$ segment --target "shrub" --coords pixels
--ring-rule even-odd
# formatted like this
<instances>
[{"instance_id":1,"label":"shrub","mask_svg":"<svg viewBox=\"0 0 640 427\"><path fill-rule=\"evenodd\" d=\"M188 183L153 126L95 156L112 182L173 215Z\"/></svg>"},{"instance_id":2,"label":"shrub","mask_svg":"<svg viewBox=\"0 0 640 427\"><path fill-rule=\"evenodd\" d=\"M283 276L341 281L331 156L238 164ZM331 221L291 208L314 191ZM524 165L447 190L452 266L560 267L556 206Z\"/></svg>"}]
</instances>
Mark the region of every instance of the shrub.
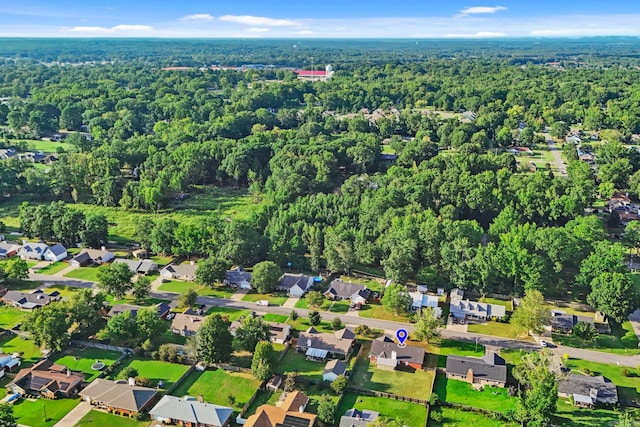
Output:
<instances>
[{"instance_id":1,"label":"shrub","mask_svg":"<svg viewBox=\"0 0 640 427\"><path fill-rule=\"evenodd\" d=\"M291 320L295 321L299 316L296 310L292 310L289 317L291 318Z\"/></svg>"},{"instance_id":2,"label":"shrub","mask_svg":"<svg viewBox=\"0 0 640 427\"><path fill-rule=\"evenodd\" d=\"M136 383L136 385L144 387L152 387L153 385L153 383L151 379L144 377L136 377L135 381Z\"/></svg>"},{"instance_id":3,"label":"shrub","mask_svg":"<svg viewBox=\"0 0 640 427\"><path fill-rule=\"evenodd\" d=\"M134 378L138 376L138 372L135 368L131 367L126 367L121 371L120 376L122 378L126 379L130 378Z\"/></svg>"},{"instance_id":4,"label":"shrub","mask_svg":"<svg viewBox=\"0 0 640 427\"><path fill-rule=\"evenodd\" d=\"M441 412L439 411L433 410L432 412L431 410L430 416L431 420L437 423L441 423L443 420L443 416Z\"/></svg>"}]
</instances>

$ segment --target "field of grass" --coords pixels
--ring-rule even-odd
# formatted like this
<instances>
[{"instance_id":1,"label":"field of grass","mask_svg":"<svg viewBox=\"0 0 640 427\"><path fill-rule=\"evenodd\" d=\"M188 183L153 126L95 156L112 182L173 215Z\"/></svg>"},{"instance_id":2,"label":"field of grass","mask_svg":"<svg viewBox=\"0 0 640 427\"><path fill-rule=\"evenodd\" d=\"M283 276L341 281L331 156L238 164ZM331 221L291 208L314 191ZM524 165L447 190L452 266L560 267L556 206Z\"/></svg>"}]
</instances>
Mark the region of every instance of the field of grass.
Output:
<instances>
[{"instance_id":1,"label":"field of grass","mask_svg":"<svg viewBox=\"0 0 640 427\"><path fill-rule=\"evenodd\" d=\"M351 377L351 381L354 386L362 389L373 390L395 394L401 396L417 398L427 400L431 393L431 388L433 381L434 371L430 371L418 370L414 372L395 370L391 370L379 369L369 361L370 342L362 343L362 348L354 366Z\"/></svg>"},{"instance_id":2,"label":"field of grass","mask_svg":"<svg viewBox=\"0 0 640 427\"><path fill-rule=\"evenodd\" d=\"M99 281L98 280L97 275L98 271L98 267L78 267L64 275L64 277L77 279L95 282Z\"/></svg>"},{"instance_id":3,"label":"field of grass","mask_svg":"<svg viewBox=\"0 0 640 427\"><path fill-rule=\"evenodd\" d=\"M312 309L308 304L306 298L299 298L294 307L296 308L305 309ZM329 310L330 306L332 305L332 301L328 299L325 299L321 307L317 308L316 309L320 311L325 311Z\"/></svg>"},{"instance_id":4,"label":"field of grass","mask_svg":"<svg viewBox=\"0 0 640 427\"><path fill-rule=\"evenodd\" d=\"M566 399L558 398L557 411L552 418L553 425L558 426L574 426L595 427L611 425L615 425L619 417L619 413L613 410L599 409L580 409L575 407Z\"/></svg>"},{"instance_id":5,"label":"field of grass","mask_svg":"<svg viewBox=\"0 0 640 427\"><path fill-rule=\"evenodd\" d=\"M48 400L43 398L35 400L27 400L21 399L13 405L14 414L19 424L31 426L48 427L55 425L59 421L76 406L80 403L80 399L64 399ZM45 412L47 420L49 421L45 421Z\"/></svg>"},{"instance_id":6,"label":"field of grass","mask_svg":"<svg viewBox=\"0 0 640 427\"><path fill-rule=\"evenodd\" d=\"M245 295L242 299L242 301L251 302L256 302L262 300L268 300L270 305L279 306L283 305L287 301L288 297L284 294L279 293L269 294L265 294L255 293L251 292Z\"/></svg>"},{"instance_id":7,"label":"field of grass","mask_svg":"<svg viewBox=\"0 0 640 427\"><path fill-rule=\"evenodd\" d=\"M302 317L298 317L295 321L290 318L285 322L293 327L291 328L300 331L305 331L311 326L309 323L307 318ZM321 332L333 332L333 328L329 322L322 321L319 325L314 326L315 329Z\"/></svg>"},{"instance_id":8,"label":"field of grass","mask_svg":"<svg viewBox=\"0 0 640 427\"><path fill-rule=\"evenodd\" d=\"M611 335L603 334L599 335L595 343L587 342L573 335L557 334L553 334L553 339L555 343L573 347L591 349L615 354L626 355L632 355L640 353L638 346L638 339L634 331L630 321L626 321L621 326L615 325L612 329Z\"/></svg>"},{"instance_id":9,"label":"field of grass","mask_svg":"<svg viewBox=\"0 0 640 427\"><path fill-rule=\"evenodd\" d=\"M379 292L383 290L384 284L379 281L372 279L358 278L346 276L340 276L340 279L345 282L350 282L358 284L365 285L370 291Z\"/></svg>"},{"instance_id":10,"label":"field of grass","mask_svg":"<svg viewBox=\"0 0 640 427\"><path fill-rule=\"evenodd\" d=\"M4 353L8 354L19 353L22 355L22 362L21 367L23 368L28 367L38 361L42 358L42 353L39 347L31 340L23 338L20 336L14 336L14 337L0 343L0 347Z\"/></svg>"},{"instance_id":11,"label":"field of grass","mask_svg":"<svg viewBox=\"0 0 640 427\"><path fill-rule=\"evenodd\" d=\"M54 285L46 288L46 292L51 292L55 291L59 292L62 297L70 298L75 294L76 294L82 290L82 288L73 287L69 286L58 285Z\"/></svg>"},{"instance_id":12,"label":"field of grass","mask_svg":"<svg viewBox=\"0 0 640 427\"><path fill-rule=\"evenodd\" d=\"M366 409L379 412L381 417L394 419L398 418L401 419L404 425L413 426L424 426L426 419L426 408L422 405L414 403L398 401L389 399L361 395L347 391L344 395L337 412L339 416L344 414L348 409L355 408L361 410Z\"/></svg>"},{"instance_id":13,"label":"field of grass","mask_svg":"<svg viewBox=\"0 0 640 427\"><path fill-rule=\"evenodd\" d=\"M427 367L446 367L446 358L448 355L469 356L481 357L485 354L485 349L483 345L470 342L458 341L446 339L441 339L438 345L425 345L427 352Z\"/></svg>"},{"instance_id":14,"label":"field of grass","mask_svg":"<svg viewBox=\"0 0 640 427\"><path fill-rule=\"evenodd\" d=\"M164 381L164 389L168 388L188 370L188 366L184 365L155 360L130 359L129 363L122 364L117 371L112 375L116 378L121 370L128 366L134 368L138 371L138 376L150 379L155 387L160 380Z\"/></svg>"},{"instance_id":15,"label":"field of grass","mask_svg":"<svg viewBox=\"0 0 640 427\"><path fill-rule=\"evenodd\" d=\"M182 396L187 395L195 397L199 395L203 396L205 402L233 407L238 413L260 386L260 382L254 379L251 375L243 373L228 372L221 369L209 370L202 372L194 371L176 388L172 394L178 396Z\"/></svg>"},{"instance_id":16,"label":"field of grass","mask_svg":"<svg viewBox=\"0 0 640 427\"><path fill-rule=\"evenodd\" d=\"M276 369L279 373L297 372L301 376L320 381L322 381L322 373L326 362L318 362L307 360L305 354L296 352L295 349L289 349L281 362L278 363Z\"/></svg>"},{"instance_id":17,"label":"field of grass","mask_svg":"<svg viewBox=\"0 0 640 427\"><path fill-rule=\"evenodd\" d=\"M105 412L95 410L91 410L88 414L83 417L74 427L86 427L107 426L130 427L146 427L149 425L149 421L138 421L132 418L125 417L112 414Z\"/></svg>"},{"instance_id":18,"label":"field of grass","mask_svg":"<svg viewBox=\"0 0 640 427\"><path fill-rule=\"evenodd\" d=\"M395 314L382 305L377 303L370 303L363 306L359 312L359 317L369 318L373 318L381 320L393 321L400 322L408 322L410 317Z\"/></svg>"},{"instance_id":19,"label":"field of grass","mask_svg":"<svg viewBox=\"0 0 640 427\"><path fill-rule=\"evenodd\" d=\"M120 356L121 354L117 352L92 348L88 348L81 350L71 348L53 362L69 367L73 371L78 371L85 374L85 381L89 382L99 376L100 371L91 370L91 366L99 360L109 366L113 364Z\"/></svg>"},{"instance_id":20,"label":"field of grass","mask_svg":"<svg viewBox=\"0 0 640 427\"><path fill-rule=\"evenodd\" d=\"M0 308L0 328L7 329L13 328L16 324L20 323L24 320L28 313L7 305L2 305Z\"/></svg>"},{"instance_id":21,"label":"field of grass","mask_svg":"<svg viewBox=\"0 0 640 427\"><path fill-rule=\"evenodd\" d=\"M502 337L511 338L517 338L518 334L514 333L510 324L509 323L493 321L488 321L484 323L469 323L467 328L468 332ZM531 339L529 338L520 338L523 339Z\"/></svg>"},{"instance_id":22,"label":"field of grass","mask_svg":"<svg viewBox=\"0 0 640 427\"><path fill-rule=\"evenodd\" d=\"M480 413L465 411L455 408L442 407L438 408L433 408L431 412L433 414L428 423L429 427L466 427L470 426L479 427L494 427L499 426L504 427L517 426L517 424L507 422L503 420L497 420ZM441 414L441 421L437 422L433 419L436 413Z\"/></svg>"},{"instance_id":23,"label":"field of grass","mask_svg":"<svg viewBox=\"0 0 640 427\"><path fill-rule=\"evenodd\" d=\"M38 270L38 274L53 275L63 270L69 266L67 263L63 262L55 262L43 268Z\"/></svg>"},{"instance_id":24,"label":"field of grass","mask_svg":"<svg viewBox=\"0 0 640 427\"><path fill-rule=\"evenodd\" d=\"M231 323L232 322L239 319L240 317L248 315L251 312L248 310L242 310L224 307L219 307L215 306L208 309L206 313L208 315L215 314L219 314L223 317L227 317Z\"/></svg>"},{"instance_id":25,"label":"field of grass","mask_svg":"<svg viewBox=\"0 0 640 427\"><path fill-rule=\"evenodd\" d=\"M259 406L266 404L274 406L279 399L282 393L281 389L280 391L274 392L263 389L260 389L256 397L245 413L245 418L247 418L251 415L255 414L256 411Z\"/></svg>"},{"instance_id":26,"label":"field of grass","mask_svg":"<svg viewBox=\"0 0 640 427\"><path fill-rule=\"evenodd\" d=\"M614 364L609 364L599 363L572 358L568 362L568 367L577 372L585 373L587 368L593 375L602 375L610 379L617 386L619 399L621 404L629 404L640 401L640 380L636 377L628 377L623 375L623 370L632 371L637 371L631 368L626 368L618 366ZM612 362L616 359L612 356Z\"/></svg>"},{"instance_id":27,"label":"field of grass","mask_svg":"<svg viewBox=\"0 0 640 427\"><path fill-rule=\"evenodd\" d=\"M444 374L438 373L436 377L434 388L434 392L438 395L438 399L454 403L460 403L482 409L490 410L504 413L510 409L515 408L516 398L508 395L508 391L506 388L490 387L485 387L481 390L474 390L471 385L463 381L451 380L447 379Z\"/></svg>"},{"instance_id":28,"label":"field of grass","mask_svg":"<svg viewBox=\"0 0 640 427\"><path fill-rule=\"evenodd\" d=\"M136 300L134 296L130 295L126 295L121 299L117 299L111 295L107 295L106 298L107 303L112 306L115 304L133 304L143 306L149 306L156 305L161 302L169 303L171 301L162 299L152 298L147 298L140 300Z\"/></svg>"},{"instance_id":29,"label":"field of grass","mask_svg":"<svg viewBox=\"0 0 640 427\"><path fill-rule=\"evenodd\" d=\"M213 287L203 286L189 281L171 280L167 280L159 286L159 290L177 293L182 293L189 289L194 289L199 295L206 296L210 296L220 298L230 298L234 291L232 288L220 286Z\"/></svg>"},{"instance_id":30,"label":"field of grass","mask_svg":"<svg viewBox=\"0 0 640 427\"><path fill-rule=\"evenodd\" d=\"M26 143L29 150L37 151L41 151L47 153L56 153L58 148L62 148L65 151L73 151L73 146L68 143L51 141L47 140L38 140L31 139L27 140L12 140L12 143L16 144L22 142Z\"/></svg>"},{"instance_id":31,"label":"field of grass","mask_svg":"<svg viewBox=\"0 0 640 427\"><path fill-rule=\"evenodd\" d=\"M263 316L263 320L266 321L282 323L286 322L288 318L288 316L275 314L269 313L268 313Z\"/></svg>"},{"instance_id":32,"label":"field of grass","mask_svg":"<svg viewBox=\"0 0 640 427\"><path fill-rule=\"evenodd\" d=\"M173 261L173 257L156 255L149 258L160 267L164 267L165 266Z\"/></svg>"}]
</instances>

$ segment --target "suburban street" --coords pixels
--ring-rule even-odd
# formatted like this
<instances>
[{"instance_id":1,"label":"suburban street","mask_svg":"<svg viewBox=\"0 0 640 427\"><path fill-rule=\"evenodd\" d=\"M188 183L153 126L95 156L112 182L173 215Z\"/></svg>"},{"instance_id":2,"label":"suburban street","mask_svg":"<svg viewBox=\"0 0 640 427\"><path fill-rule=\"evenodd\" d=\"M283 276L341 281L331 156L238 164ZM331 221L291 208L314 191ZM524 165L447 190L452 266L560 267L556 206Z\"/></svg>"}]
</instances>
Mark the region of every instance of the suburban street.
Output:
<instances>
[{"instance_id":1,"label":"suburban street","mask_svg":"<svg viewBox=\"0 0 640 427\"><path fill-rule=\"evenodd\" d=\"M566 165L562 159L561 152L557 145L549 133L545 132L544 135L547 144L551 153L554 158L554 162L552 164L552 168L558 170L561 176L566 177L567 173Z\"/></svg>"},{"instance_id":2,"label":"suburban street","mask_svg":"<svg viewBox=\"0 0 640 427\"><path fill-rule=\"evenodd\" d=\"M541 349L540 345L534 342L452 330L442 329L440 334L444 338L481 344L489 347L531 351ZM637 367L640 363L640 355L627 356L577 348L553 345L550 349L559 357L566 353L571 357L601 363L615 364L628 367ZM346 314L339 314L328 312L321 312L322 319L328 321L338 317L347 325L351 326L366 325L371 328L380 329L394 334L398 328L403 328L410 332L413 332L413 325L406 323L359 317L356 312L350 312ZM291 308L280 306L258 306L256 303L204 296L200 296L197 300L198 304L244 310L250 310L260 314L265 313L279 314L287 316L292 312ZM95 282L43 275L31 273L29 279L43 282L45 287L53 284L67 286L85 288L95 288ZM153 291L149 294L153 298L170 300L174 306L179 294L170 292ZM310 310L296 308L297 313L302 317L308 317Z\"/></svg>"}]
</instances>

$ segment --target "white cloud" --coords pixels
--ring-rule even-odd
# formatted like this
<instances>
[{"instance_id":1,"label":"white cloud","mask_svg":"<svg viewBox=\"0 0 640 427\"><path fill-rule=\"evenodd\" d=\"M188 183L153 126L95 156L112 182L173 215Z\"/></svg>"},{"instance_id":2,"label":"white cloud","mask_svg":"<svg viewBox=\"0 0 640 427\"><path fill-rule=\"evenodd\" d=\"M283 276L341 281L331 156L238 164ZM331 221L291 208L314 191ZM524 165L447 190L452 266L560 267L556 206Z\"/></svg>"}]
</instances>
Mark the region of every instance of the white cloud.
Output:
<instances>
[{"instance_id":1,"label":"white cloud","mask_svg":"<svg viewBox=\"0 0 640 427\"><path fill-rule=\"evenodd\" d=\"M246 32L255 33L264 33L270 31L270 29L269 28L259 27L252 27L245 30Z\"/></svg>"},{"instance_id":2,"label":"white cloud","mask_svg":"<svg viewBox=\"0 0 640 427\"><path fill-rule=\"evenodd\" d=\"M299 31L296 31L296 34L303 35L309 35L314 34L314 32L310 30L303 30Z\"/></svg>"},{"instance_id":3,"label":"white cloud","mask_svg":"<svg viewBox=\"0 0 640 427\"><path fill-rule=\"evenodd\" d=\"M221 21L237 23L245 25L254 26L282 27L293 26L298 26L301 24L292 20L282 19L278 19L266 17L262 17L246 15L239 16L237 15L224 15L219 18Z\"/></svg>"},{"instance_id":4,"label":"white cloud","mask_svg":"<svg viewBox=\"0 0 640 427\"><path fill-rule=\"evenodd\" d=\"M187 15L180 18L178 19L181 21L188 21L186 22L192 21L207 22L213 20L214 18L212 15L208 14L193 14L191 15Z\"/></svg>"},{"instance_id":5,"label":"white cloud","mask_svg":"<svg viewBox=\"0 0 640 427\"><path fill-rule=\"evenodd\" d=\"M63 32L77 33L88 34L105 34L126 33L130 33L149 32L153 31L153 27L144 25L117 25L111 28L96 26L86 26L64 27L60 30Z\"/></svg>"},{"instance_id":6,"label":"white cloud","mask_svg":"<svg viewBox=\"0 0 640 427\"><path fill-rule=\"evenodd\" d=\"M461 15L484 14L493 14L499 11L507 10L507 8L502 6L486 7L488 6L480 6L476 7L469 7L460 11Z\"/></svg>"}]
</instances>

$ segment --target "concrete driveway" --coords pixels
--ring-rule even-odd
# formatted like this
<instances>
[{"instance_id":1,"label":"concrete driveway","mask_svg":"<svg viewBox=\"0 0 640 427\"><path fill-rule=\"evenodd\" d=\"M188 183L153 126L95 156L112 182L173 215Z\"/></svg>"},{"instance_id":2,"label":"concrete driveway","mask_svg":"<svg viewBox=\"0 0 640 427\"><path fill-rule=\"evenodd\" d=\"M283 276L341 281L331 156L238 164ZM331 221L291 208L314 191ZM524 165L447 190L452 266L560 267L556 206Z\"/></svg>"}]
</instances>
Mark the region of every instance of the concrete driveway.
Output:
<instances>
[{"instance_id":1,"label":"concrete driveway","mask_svg":"<svg viewBox=\"0 0 640 427\"><path fill-rule=\"evenodd\" d=\"M89 402L83 401L78 405L57 423L53 427L72 427L76 425L81 419L91 411L92 407Z\"/></svg>"}]
</instances>

